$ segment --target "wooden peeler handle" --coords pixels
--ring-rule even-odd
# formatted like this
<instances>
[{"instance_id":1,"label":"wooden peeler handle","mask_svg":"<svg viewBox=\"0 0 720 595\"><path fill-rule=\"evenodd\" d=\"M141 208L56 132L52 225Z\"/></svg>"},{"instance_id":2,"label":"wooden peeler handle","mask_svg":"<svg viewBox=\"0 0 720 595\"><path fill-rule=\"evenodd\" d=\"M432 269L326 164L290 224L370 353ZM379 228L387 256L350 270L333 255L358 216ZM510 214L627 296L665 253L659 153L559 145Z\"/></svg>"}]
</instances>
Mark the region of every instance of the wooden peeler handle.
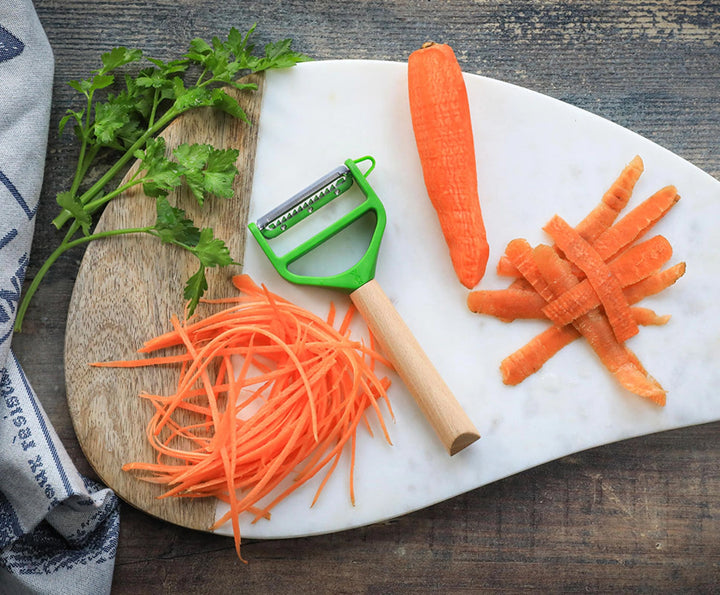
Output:
<instances>
[{"instance_id":1,"label":"wooden peeler handle","mask_svg":"<svg viewBox=\"0 0 720 595\"><path fill-rule=\"evenodd\" d=\"M373 279L350 294L351 299L365 320L373 334L444 445L450 455L454 455L477 440L480 436L477 430L406 324L392 304L377 281Z\"/></svg>"}]
</instances>

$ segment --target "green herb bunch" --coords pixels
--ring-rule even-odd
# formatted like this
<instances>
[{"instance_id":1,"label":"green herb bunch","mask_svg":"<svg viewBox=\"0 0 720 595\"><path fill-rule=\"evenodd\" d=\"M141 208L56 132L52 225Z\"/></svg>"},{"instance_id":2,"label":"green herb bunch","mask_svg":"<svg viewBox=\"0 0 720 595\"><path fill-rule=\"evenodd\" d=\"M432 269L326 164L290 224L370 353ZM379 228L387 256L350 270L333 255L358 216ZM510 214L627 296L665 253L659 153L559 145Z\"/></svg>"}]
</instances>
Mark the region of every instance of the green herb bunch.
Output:
<instances>
[{"instance_id":1,"label":"green herb bunch","mask_svg":"<svg viewBox=\"0 0 720 595\"><path fill-rule=\"evenodd\" d=\"M210 43L198 38L193 40L183 58L166 62L146 56L141 50L118 47L102 55L102 67L92 72L89 78L68 83L85 99L81 110L69 110L59 123L60 135L71 123L79 144L77 166L69 189L59 193L55 199L62 210L52 223L59 229L67 229L62 241L41 267L26 291L17 313L15 329L19 331L30 301L50 268L67 251L97 239L131 233L145 233L192 253L198 260L198 270L185 284L184 297L189 303L188 314L192 313L207 288L206 268L230 265L234 262L224 241L215 237L212 228L197 228L183 210L170 204L166 196L185 185L201 206L209 197L228 198L232 196L232 186L238 171L236 165L239 152L233 149L218 149L206 144L180 145L167 157L164 139L157 135L172 121L186 111L199 107L212 107L248 122L248 117L236 99L224 90L229 87L241 90L254 90L256 85L240 81L244 75L272 69L289 67L309 58L292 50L290 39L267 44L262 55L255 55L251 38L255 29L254 25L244 35L232 27L225 41L214 37ZM120 229L92 233L96 216L107 203L140 183L146 195L156 199L156 222L148 227ZM139 160L139 166L127 180L117 181L133 159ZM103 174L93 181L88 180L90 172L107 163ZM135 76L127 73L136 64L142 66Z\"/></svg>"}]
</instances>

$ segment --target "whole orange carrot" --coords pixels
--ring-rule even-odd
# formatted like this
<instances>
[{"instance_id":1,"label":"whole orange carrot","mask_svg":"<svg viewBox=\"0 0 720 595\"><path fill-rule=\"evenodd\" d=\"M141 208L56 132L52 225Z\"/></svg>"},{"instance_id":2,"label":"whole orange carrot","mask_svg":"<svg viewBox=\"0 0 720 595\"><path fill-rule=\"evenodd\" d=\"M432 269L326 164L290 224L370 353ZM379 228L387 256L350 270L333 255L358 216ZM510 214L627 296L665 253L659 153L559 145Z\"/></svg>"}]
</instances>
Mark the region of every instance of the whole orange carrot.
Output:
<instances>
[{"instance_id":1,"label":"whole orange carrot","mask_svg":"<svg viewBox=\"0 0 720 595\"><path fill-rule=\"evenodd\" d=\"M485 273L489 250L479 199L474 142L468 98L462 72L451 47L445 44L428 43L410 55L408 62L409 102L413 128L427 192L436 212L450 253L452 264L460 282L469 289L475 287Z\"/></svg>"}]
</instances>

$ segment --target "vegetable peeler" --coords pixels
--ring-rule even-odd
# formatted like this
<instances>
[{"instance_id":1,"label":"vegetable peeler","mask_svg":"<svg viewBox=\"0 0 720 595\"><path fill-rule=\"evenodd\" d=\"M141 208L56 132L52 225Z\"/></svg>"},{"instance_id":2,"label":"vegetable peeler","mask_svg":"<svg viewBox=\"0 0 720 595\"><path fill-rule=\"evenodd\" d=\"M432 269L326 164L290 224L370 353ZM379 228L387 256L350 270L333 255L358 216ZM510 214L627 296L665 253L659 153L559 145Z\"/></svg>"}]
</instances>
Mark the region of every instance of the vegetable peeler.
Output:
<instances>
[{"instance_id":1,"label":"vegetable peeler","mask_svg":"<svg viewBox=\"0 0 720 595\"><path fill-rule=\"evenodd\" d=\"M347 292L389 360L451 456L473 443L479 438L479 433L408 327L374 278L380 245L387 221L384 206L366 179L376 165L373 157L366 156L358 159L350 159L248 226L263 251L279 274L291 283L335 288ZM357 262L340 273L322 277L298 274L289 270L292 264L367 214L375 215L375 224L367 249ZM364 195L364 200L348 212L283 255L277 255L269 242L345 193L356 184ZM359 166L369 162L369 168L363 172Z\"/></svg>"}]
</instances>

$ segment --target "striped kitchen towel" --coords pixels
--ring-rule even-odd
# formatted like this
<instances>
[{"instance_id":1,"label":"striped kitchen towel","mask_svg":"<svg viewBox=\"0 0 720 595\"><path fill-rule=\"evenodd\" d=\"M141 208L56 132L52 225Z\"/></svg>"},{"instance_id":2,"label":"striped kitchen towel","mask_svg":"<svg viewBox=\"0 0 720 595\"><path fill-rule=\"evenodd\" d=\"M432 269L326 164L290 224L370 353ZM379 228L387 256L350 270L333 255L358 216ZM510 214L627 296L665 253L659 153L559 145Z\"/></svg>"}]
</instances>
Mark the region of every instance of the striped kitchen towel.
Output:
<instances>
[{"instance_id":1,"label":"striped kitchen towel","mask_svg":"<svg viewBox=\"0 0 720 595\"><path fill-rule=\"evenodd\" d=\"M119 527L118 499L112 491L81 476L62 445L11 348L15 315L28 262L43 175L54 70L52 50L30 0L13 0L9 2L0 1L0 593L96 594L110 593Z\"/></svg>"}]
</instances>

